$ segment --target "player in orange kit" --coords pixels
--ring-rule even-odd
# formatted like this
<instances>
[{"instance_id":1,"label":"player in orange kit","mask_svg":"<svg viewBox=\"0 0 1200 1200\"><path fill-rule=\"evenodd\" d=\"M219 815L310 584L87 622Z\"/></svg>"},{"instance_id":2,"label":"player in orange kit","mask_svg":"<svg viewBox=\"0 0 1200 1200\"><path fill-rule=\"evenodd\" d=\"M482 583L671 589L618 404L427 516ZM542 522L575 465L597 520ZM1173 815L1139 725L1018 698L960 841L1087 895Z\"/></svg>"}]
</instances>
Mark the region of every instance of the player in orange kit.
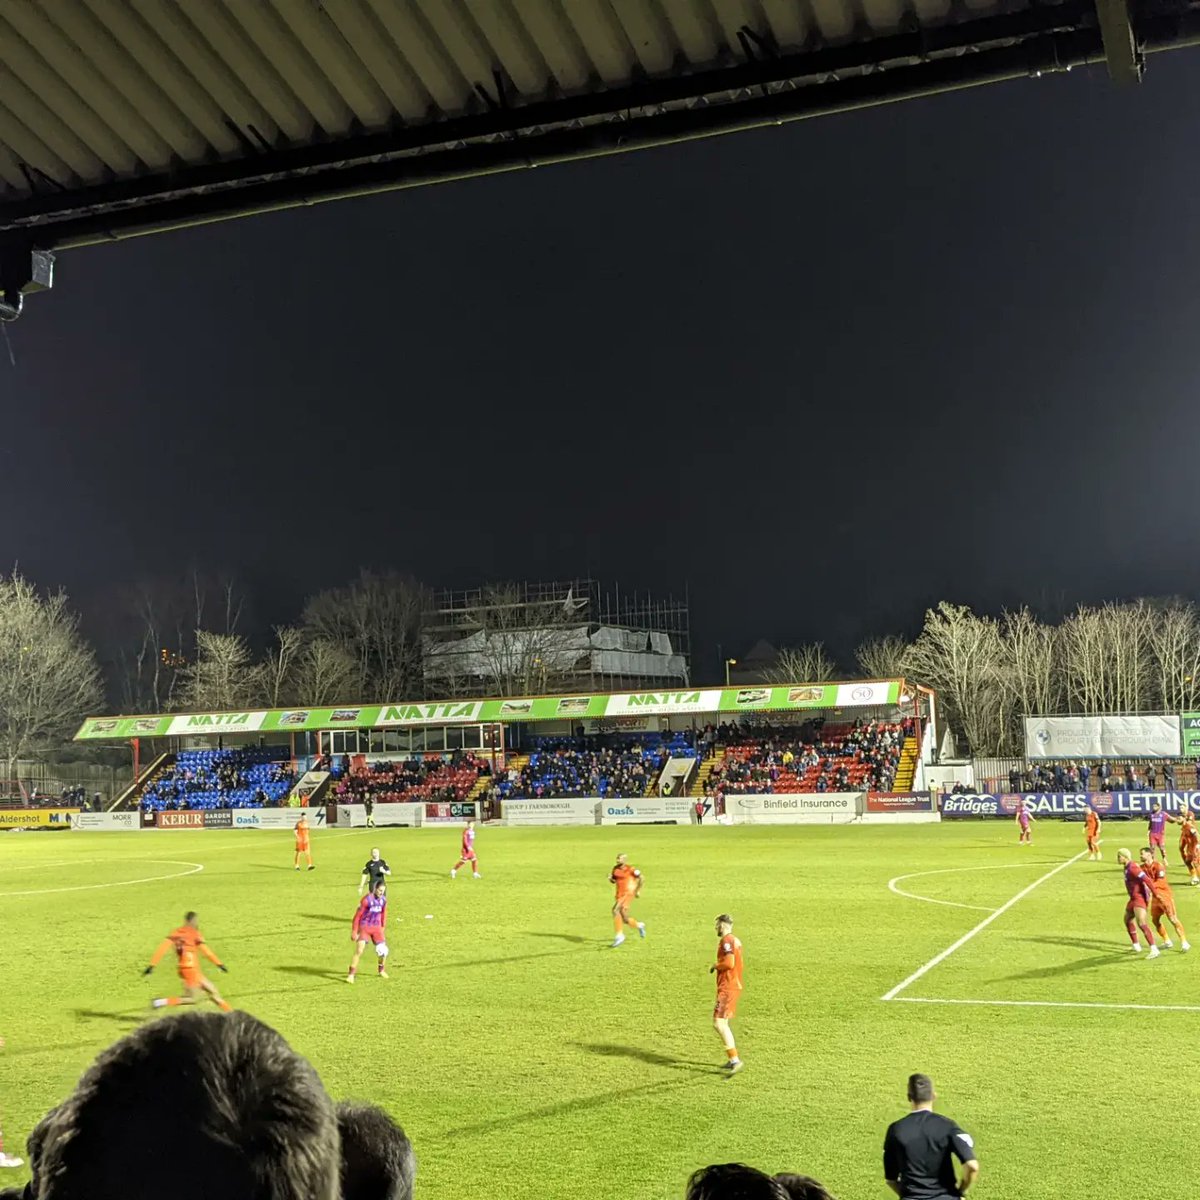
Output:
<instances>
[{"instance_id":1,"label":"player in orange kit","mask_svg":"<svg viewBox=\"0 0 1200 1200\"><path fill-rule=\"evenodd\" d=\"M1165 915L1180 936L1180 948L1183 953L1191 950L1184 929L1178 918L1173 893L1167 878L1166 865L1156 861L1152 850L1147 847L1140 851L1141 864L1150 880L1152 895L1150 915L1153 926L1163 946L1172 949L1173 943L1164 929L1162 920Z\"/></svg>"},{"instance_id":2,"label":"player in orange kit","mask_svg":"<svg viewBox=\"0 0 1200 1200\"><path fill-rule=\"evenodd\" d=\"M1102 857L1100 847L1101 820L1095 810L1089 807L1086 815L1085 832L1085 838L1089 861L1099 861Z\"/></svg>"},{"instance_id":3,"label":"player in orange kit","mask_svg":"<svg viewBox=\"0 0 1200 1200\"><path fill-rule=\"evenodd\" d=\"M726 1068L732 1075L744 1066L736 1048L735 1041L729 1022L735 1017L738 1001L743 988L743 966L742 943L732 934L733 920L728 914L720 914L715 923L719 938L716 962L710 968L710 973L717 973L717 992L712 1022L725 1048L727 1059Z\"/></svg>"},{"instance_id":4,"label":"player in orange kit","mask_svg":"<svg viewBox=\"0 0 1200 1200\"><path fill-rule=\"evenodd\" d=\"M1185 807L1177 819L1181 826L1179 847L1182 861L1190 876L1190 884L1194 886L1200 885L1200 832L1198 832L1194 814L1190 808Z\"/></svg>"},{"instance_id":5,"label":"player in orange kit","mask_svg":"<svg viewBox=\"0 0 1200 1200\"><path fill-rule=\"evenodd\" d=\"M609 880L615 885L616 891L615 902L612 909L614 922L615 936L612 947L620 946L625 941L624 926L635 927L643 939L646 935L644 923L635 921L629 913L629 905L640 896L643 883L641 872L629 865L625 854L619 854Z\"/></svg>"},{"instance_id":6,"label":"player in orange kit","mask_svg":"<svg viewBox=\"0 0 1200 1200\"><path fill-rule=\"evenodd\" d=\"M228 970L207 945L199 930L197 914L189 911L185 916L184 924L172 931L159 945L143 973L148 976L167 952L173 949L177 956L178 972L183 985L183 996L162 998L152 1000L152 1007L191 1005L198 1001L201 991L207 994L225 1012L233 1011L231 1007L221 996L216 986L200 972L198 955L202 955L224 972Z\"/></svg>"},{"instance_id":7,"label":"player in orange kit","mask_svg":"<svg viewBox=\"0 0 1200 1200\"><path fill-rule=\"evenodd\" d=\"M306 815L302 815L294 826L295 840L294 869L300 871L300 858L302 854L306 857L308 868L311 872L314 868L310 844L310 827Z\"/></svg>"}]
</instances>

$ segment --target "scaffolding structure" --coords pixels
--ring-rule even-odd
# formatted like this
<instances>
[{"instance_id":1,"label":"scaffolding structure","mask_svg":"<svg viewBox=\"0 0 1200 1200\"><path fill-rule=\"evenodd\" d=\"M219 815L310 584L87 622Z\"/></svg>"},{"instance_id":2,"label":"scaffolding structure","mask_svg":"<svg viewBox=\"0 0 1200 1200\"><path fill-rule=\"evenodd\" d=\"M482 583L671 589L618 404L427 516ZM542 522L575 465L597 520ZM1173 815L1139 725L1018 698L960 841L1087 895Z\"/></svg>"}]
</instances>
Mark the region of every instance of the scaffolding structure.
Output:
<instances>
[{"instance_id":1,"label":"scaffolding structure","mask_svg":"<svg viewBox=\"0 0 1200 1200\"><path fill-rule=\"evenodd\" d=\"M686 687L690 682L690 628L688 599L656 596L644 590L623 591L617 584L608 590L593 578L553 582L533 581L432 593L422 620L422 652L427 694L460 696L656 690Z\"/></svg>"}]
</instances>

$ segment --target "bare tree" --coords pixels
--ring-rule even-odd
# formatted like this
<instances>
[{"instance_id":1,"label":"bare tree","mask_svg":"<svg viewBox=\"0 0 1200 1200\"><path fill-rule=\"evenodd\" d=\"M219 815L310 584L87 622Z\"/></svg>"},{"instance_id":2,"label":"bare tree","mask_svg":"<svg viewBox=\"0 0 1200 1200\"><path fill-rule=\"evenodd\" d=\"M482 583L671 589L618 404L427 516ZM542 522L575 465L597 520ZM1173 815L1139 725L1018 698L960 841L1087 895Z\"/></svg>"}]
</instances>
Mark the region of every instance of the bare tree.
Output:
<instances>
[{"instance_id":1,"label":"bare tree","mask_svg":"<svg viewBox=\"0 0 1200 1200\"><path fill-rule=\"evenodd\" d=\"M308 600L300 621L309 641L323 640L344 650L356 665L352 689L358 697L387 702L414 697L422 691L420 631L424 604L424 590L412 580L394 573L380 576L364 571L353 584L319 593Z\"/></svg>"},{"instance_id":2,"label":"bare tree","mask_svg":"<svg viewBox=\"0 0 1200 1200\"><path fill-rule=\"evenodd\" d=\"M299 628L288 626L279 626L274 630L275 642L256 669L254 681L256 693L263 703L272 708L277 708L294 703L298 700L308 702L304 696L299 695L297 680L298 671L304 648L304 636Z\"/></svg>"},{"instance_id":3,"label":"bare tree","mask_svg":"<svg viewBox=\"0 0 1200 1200\"><path fill-rule=\"evenodd\" d=\"M182 685L177 696L181 707L188 710L209 711L239 710L252 703L256 688L258 673L246 642L238 635L218 634L199 629L196 634L196 659L184 669Z\"/></svg>"},{"instance_id":4,"label":"bare tree","mask_svg":"<svg viewBox=\"0 0 1200 1200\"><path fill-rule=\"evenodd\" d=\"M1154 607L1144 600L1126 604L1106 604L1098 608L1081 606L1064 621L1061 627L1062 660L1069 705L1072 711L1089 714L1142 711L1145 705L1157 703L1152 647L1157 616Z\"/></svg>"},{"instance_id":5,"label":"bare tree","mask_svg":"<svg viewBox=\"0 0 1200 1200\"><path fill-rule=\"evenodd\" d=\"M1001 632L1008 668L1004 676L1011 689L1013 711L1021 717L1057 712L1061 699L1061 681L1057 666L1057 635L1055 627L1041 623L1025 606L1014 612L1005 612L1001 624Z\"/></svg>"},{"instance_id":6,"label":"bare tree","mask_svg":"<svg viewBox=\"0 0 1200 1200\"><path fill-rule=\"evenodd\" d=\"M776 663L760 672L765 683L780 683L823 682L834 678L837 670L836 663L827 655L823 642L817 642L794 647L780 649Z\"/></svg>"},{"instance_id":7,"label":"bare tree","mask_svg":"<svg viewBox=\"0 0 1200 1200\"><path fill-rule=\"evenodd\" d=\"M323 706L365 699L354 692L357 676L357 665L353 657L343 648L323 638L315 638L304 645L295 666L296 688L299 701L306 705Z\"/></svg>"},{"instance_id":8,"label":"bare tree","mask_svg":"<svg viewBox=\"0 0 1200 1200\"><path fill-rule=\"evenodd\" d=\"M1005 656L998 624L995 620L975 615L969 608L942 601L936 608L927 611L923 630L907 656L910 671L915 678L934 687L941 694L950 722L959 724L975 755L999 752L1006 744L1005 695L1010 686L1004 678Z\"/></svg>"},{"instance_id":9,"label":"bare tree","mask_svg":"<svg viewBox=\"0 0 1200 1200\"><path fill-rule=\"evenodd\" d=\"M1163 709L1176 712L1195 710L1200 704L1200 622L1195 605L1184 600L1172 599L1159 609L1150 636L1150 647L1158 699Z\"/></svg>"},{"instance_id":10,"label":"bare tree","mask_svg":"<svg viewBox=\"0 0 1200 1200\"><path fill-rule=\"evenodd\" d=\"M46 596L15 570L9 578L0 577L0 751L6 759L10 780L17 760L72 731L101 700L100 676L93 652L80 636L77 616L69 610L66 594L59 592Z\"/></svg>"},{"instance_id":11,"label":"bare tree","mask_svg":"<svg viewBox=\"0 0 1200 1200\"><path fill-rule=\"evenodd\" d=\"M244 597L232 577L191 570L182 575L143 580L121 598L116 662L120 673L119 686L123 710L137 712L164 712L173 707L175 693L186 667L196 659L196 630L204 629L223 634L235 634L245 609Z\"/></svg>"},{"instance_id":12,"label":"bare tree","mask_svg":"<svg viewBox=\"0 0 1200 1200\"><path fill-rule=\"evenodd\" d=\"M903 676L905 672L905 658L910 645L901 637L893 635L868 638L855 649L856 661L865 678L872 679L893 679Z\"/></svg>"},{"instance_id":13,"label":"bare tree","mask_svg":"<svg viewBox=\"0 0 1200 1200\"><path fill-rule=\"evenodd\" d=\"M579 660L591 652L585 627L580 624L576 602L571 599L528 600L516 584L496 584L484 589L480 604L469 610L463 625L464 637L458 663L454 663L455 651L442 648L440 656L453 672L482 676L493 693L504 696L554 692L571 686Z\"/></svg>"}]
</instances>

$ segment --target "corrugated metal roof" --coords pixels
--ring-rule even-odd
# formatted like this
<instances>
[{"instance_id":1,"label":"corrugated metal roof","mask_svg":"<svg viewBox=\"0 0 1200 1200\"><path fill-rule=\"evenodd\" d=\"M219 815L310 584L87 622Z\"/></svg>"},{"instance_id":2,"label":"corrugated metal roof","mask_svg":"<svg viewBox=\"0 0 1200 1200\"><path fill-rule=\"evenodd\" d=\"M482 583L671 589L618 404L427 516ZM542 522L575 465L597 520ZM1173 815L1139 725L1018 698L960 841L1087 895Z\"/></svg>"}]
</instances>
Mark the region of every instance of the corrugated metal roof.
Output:
<instances>
[{"instance_id":1,"label":"corrugated metal roof","mask_svg":"<svg viewBox=\"0 0 1200 1200\"><path fill-rule=\"evenodd\" d=\"M1091 0L498 0L0 0L0 235L16 232L40 245L77 244L141 227L164 226L289 203L299 195L329 196L701 134L718 107L720 120L758 123L990 78L1101 58L1100 24ZM1136 0L1130 42L1149 49L1196 35L1200 0ZM1126 19L1123 1L1097 0L1118 25Z\"/></svg>"}]
</instances>

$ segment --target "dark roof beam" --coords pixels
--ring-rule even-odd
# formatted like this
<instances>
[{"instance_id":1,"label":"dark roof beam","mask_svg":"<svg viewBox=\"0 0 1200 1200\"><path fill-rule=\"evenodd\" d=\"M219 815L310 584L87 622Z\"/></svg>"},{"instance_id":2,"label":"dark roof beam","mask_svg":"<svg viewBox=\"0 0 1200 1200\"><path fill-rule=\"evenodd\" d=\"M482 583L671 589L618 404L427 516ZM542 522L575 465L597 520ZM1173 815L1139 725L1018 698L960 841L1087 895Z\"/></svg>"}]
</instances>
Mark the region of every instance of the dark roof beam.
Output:
<instances>
[{"instance_id":1,"label":"dark roof beam","mask_svg":"<svg viewBox=\"0 0 1200 1200\"><path fill-rule=\"evenodd\" d=\"M1145 62L1137 47L1127 0L1094 0L1109 74L1113 81L1119 84L1127 84L1141 82Z\"/></svg>"}]
</instances>

